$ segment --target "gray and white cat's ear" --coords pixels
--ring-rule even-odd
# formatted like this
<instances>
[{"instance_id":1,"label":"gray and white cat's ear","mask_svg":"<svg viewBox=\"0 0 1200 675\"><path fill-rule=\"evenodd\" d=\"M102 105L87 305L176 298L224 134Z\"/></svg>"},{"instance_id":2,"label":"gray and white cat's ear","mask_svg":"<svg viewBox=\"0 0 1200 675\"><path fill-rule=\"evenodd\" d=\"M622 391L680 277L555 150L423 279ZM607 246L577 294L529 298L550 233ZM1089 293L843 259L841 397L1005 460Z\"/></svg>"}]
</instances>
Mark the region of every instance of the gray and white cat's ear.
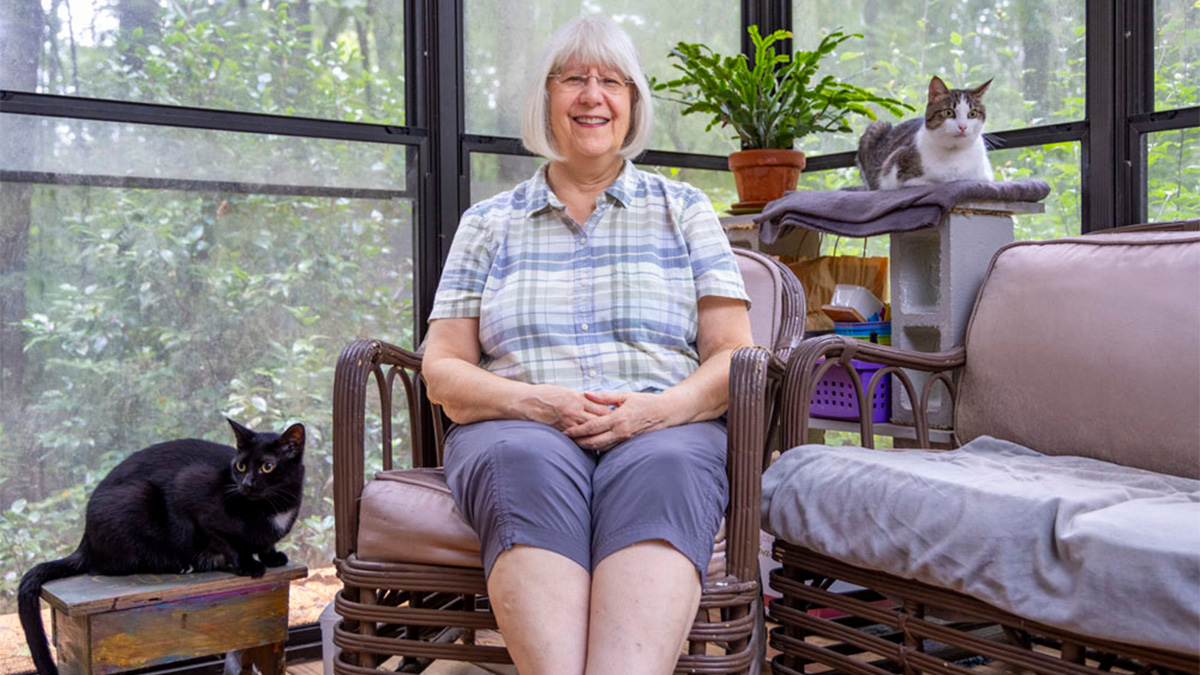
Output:
<instances>
[{"instance_id":1,"label":"gray and white cat's ear","mask_svg":"<svg viewBox=\"0 0 1200 675\"><path fill-rule=\"evenodd\" d=\"M287 454L298 456L302 455L304 450L306 434L304 426L299 423L295 423L287 428L280 436L280 441L287 449Z\"/></svg>"},{"instance_id":2,"label":"gray and white cat's ear","mask_svg":"<svg viewBox=\"0 0 1200 675\"><path fill-rule=\"evenodd\" d=\"M255 435L254 431L229 418L225 418L233 430L236 438L237 444L240 448L244 444L249 442Z\"/></svg>"},{"instance_id":3,"label":"gray and white cat's ear","mask_svg":"<svg viewBox=\"0 0 1200 675\"><path fill-rule=\"evenodd\" d=\"M949 89L939 76L933 76L929 84L928 93L928 100L932 101L937 98L949 94Z\"/></svg>"},{"instance_id":4,"label":"gray and white cat's ear","mask_svg":"<svg viewBox=\"0 0 1200 675\"><path fill-rule=\"evenodd\" d=\"M990 79L977 87L969 91L970 94L975 97L982 97L992 82L994 78Z\"/></svg>"}]
</instances>

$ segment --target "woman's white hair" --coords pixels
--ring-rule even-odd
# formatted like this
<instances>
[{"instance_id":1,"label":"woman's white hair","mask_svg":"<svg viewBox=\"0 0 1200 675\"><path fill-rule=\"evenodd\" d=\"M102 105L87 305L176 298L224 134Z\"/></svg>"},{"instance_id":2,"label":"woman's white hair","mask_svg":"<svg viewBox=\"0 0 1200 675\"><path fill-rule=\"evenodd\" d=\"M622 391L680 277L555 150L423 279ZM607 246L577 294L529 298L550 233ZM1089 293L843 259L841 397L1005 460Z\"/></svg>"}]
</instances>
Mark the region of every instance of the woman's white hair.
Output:
<instances>
[{"instance_id":1,"label":"woman's white hair","mask_svg":"<svg viewBox=\"0 0 1200 675\"><path fill-rule=\"evenodd\" d=\"M629 35L612 20L599 14L592 14L572 19L554 33L543 48L527 90L522 118L522 141L527 150L554 161L560 161L564 158L557 152L549 116L549 76L568 63L600 64L619 70L633 81L635 91L631 101L631 124L619 154L630 160L641 153L649 142L653 120L653 113L649 85L640 64L637 52Z\"/></svg>"}]
</instances>

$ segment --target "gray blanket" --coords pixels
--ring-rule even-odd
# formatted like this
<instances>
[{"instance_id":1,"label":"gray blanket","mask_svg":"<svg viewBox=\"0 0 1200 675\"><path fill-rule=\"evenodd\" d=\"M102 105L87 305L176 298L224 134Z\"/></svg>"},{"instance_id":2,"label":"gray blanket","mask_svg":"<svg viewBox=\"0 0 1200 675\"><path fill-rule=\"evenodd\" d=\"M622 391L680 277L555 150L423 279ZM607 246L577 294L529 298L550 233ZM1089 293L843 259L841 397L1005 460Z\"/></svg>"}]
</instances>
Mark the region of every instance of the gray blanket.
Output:
<instances>
[{"instance_id":1,"label":"gray blanket","mask_svg":"<svg viewBox=\"0 0 1200 675\"><path fill-rule=\"evenodd\" d=\"M961 202L971 200L1004 201L1040 201L1050 193L1048 182L1040 180L1020 180L1003 182L975 181L959 181L935 185L883 190L795 191L767 204L761 215L755 218L762 241L772 243L792 228L799 227L842 236L864 237L936 226L948 210Z\"/></svg>"},{"instance_id":2,"label":"gray blanket","mask_svg":"<svg viewBox=\"0 0 1200 675\"><path fill-rule=\"evenodd\" d=\"M805 445L787 452L763 474L762 527L779 538L855 565L959 591L1026 618L1088 635L1194 653L1200 648L1200 481L1163 475L1082 457L1048 456L992 437L982 437L950 452L888 451Z\"/></svg>"}]
</instances>

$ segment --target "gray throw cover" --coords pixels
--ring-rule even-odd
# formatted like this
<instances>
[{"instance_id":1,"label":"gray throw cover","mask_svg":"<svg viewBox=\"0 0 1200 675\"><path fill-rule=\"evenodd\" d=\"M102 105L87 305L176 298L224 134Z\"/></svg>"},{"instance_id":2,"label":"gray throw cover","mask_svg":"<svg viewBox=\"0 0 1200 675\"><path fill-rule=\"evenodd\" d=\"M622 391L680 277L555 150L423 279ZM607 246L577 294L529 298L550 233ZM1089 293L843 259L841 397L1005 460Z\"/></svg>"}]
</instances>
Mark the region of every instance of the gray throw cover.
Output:
<instances>
[{"instance_id":1,"label":"gray throw cover","mask_svg":"<svg viewBox=\"0 0 1200 675\"><path fill-rule=\"evenodd\" d=\"M793 228L803 228L843 236L864 237L936 226L951 208L963 201L976 200L1011 202L1024 201L1035 202L1044 199L1050 192L1049 184L1043 180L1026 179L1015 181L962 181L889 190L793 191L766 205L761 215L753 219L759 226L760 239L769 244Z\"/></svg>"},{"instance_id":2,"label":"gray throw cover","mask_svg":"<svg viewBox=\"0 0 1200 675\"><path fill-rule=\"evenodd\" d=\"M766 471L763 480L762 512L764 529L777 537L854 565L955 590L1029 619L1087 635L1194 653L1200 648L1200 482L1076 456L1050 456L984 435L954 451L886 451L812 445L790 449Z\"/></svg>"}]
</instances>

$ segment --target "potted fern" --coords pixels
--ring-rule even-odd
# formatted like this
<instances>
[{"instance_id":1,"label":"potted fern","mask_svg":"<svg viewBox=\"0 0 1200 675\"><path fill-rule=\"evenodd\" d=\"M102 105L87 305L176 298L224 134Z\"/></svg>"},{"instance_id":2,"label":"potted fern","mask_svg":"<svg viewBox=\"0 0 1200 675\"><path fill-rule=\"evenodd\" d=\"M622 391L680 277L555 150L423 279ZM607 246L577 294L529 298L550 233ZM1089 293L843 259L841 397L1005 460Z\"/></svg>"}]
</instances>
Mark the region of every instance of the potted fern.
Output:
<instances>
[{"instance_id":1,"label":"potted fern","mask_svg":"<svg viewBox=\"0 0 1200 675\"><path fill-rule=\"evenodd\" d=\"M748 28L756 51L752 69L745 55L721 56L705 45L679 42L669 54L681 76L666 82L651 81L653 90L665 93L659 97L683 104L682 114L702 113L713 116L705 131L719 125L732 127L743 149L729 156L729 166L735 177L740 201L734 209L755 209L795 188L806 157L794 147L797 141L815 132L851 132L848 118L855 114L877 119L871 104L898 116L913 108L893 98L879 96L867 90L835 79L832 75L817 78L821 60L850 38L862 38L862 34L845 34L838 30L824 37L814 51L798 51L792 56L776 53L776 42L792 37L789 31L779 30L763 38L756 25Z\"/></svg>"}]
</instances>

